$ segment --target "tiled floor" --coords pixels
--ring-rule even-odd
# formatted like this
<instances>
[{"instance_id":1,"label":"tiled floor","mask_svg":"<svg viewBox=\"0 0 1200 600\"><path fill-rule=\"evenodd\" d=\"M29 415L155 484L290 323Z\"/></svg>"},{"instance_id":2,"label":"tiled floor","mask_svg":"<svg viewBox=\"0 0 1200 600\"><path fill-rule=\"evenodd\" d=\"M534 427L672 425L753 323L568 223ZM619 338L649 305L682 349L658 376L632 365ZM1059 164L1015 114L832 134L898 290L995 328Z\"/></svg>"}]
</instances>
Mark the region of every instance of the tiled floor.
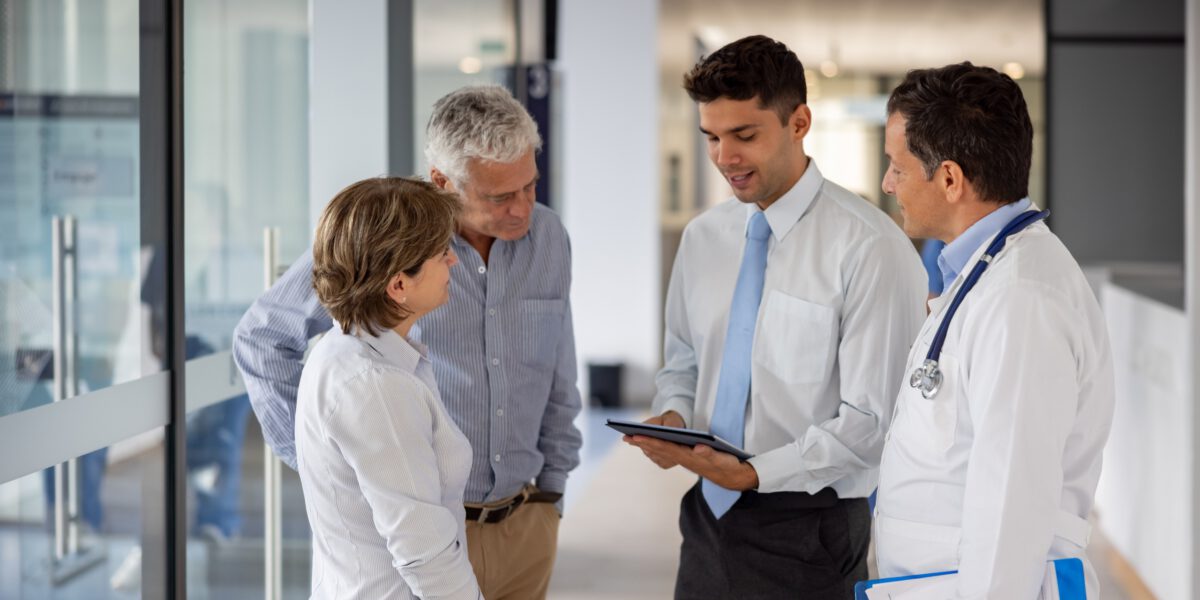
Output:
<instances>
[{"instance_id":1,"label":"tiled floor","mask_svg":"<svg viewBox=\"0 0 1200 600\"><path fill-rule=\"evenodd\" d=\"M549 597L558 600L593 600L618 598L632 600L671 598L674 582L680 538L677 527L678 501L695 481L694 477L680 469L663 471L644 458L640 451L619 442L619 434L606 428L595 433L605 438L589 438L589 455L596 463L586 466L591 471L581 486L574 476L568 494L571 499L561 524L558 557ZM602 415L593 415L592 420L602 423Z\"/></svg>"}]
</instances>

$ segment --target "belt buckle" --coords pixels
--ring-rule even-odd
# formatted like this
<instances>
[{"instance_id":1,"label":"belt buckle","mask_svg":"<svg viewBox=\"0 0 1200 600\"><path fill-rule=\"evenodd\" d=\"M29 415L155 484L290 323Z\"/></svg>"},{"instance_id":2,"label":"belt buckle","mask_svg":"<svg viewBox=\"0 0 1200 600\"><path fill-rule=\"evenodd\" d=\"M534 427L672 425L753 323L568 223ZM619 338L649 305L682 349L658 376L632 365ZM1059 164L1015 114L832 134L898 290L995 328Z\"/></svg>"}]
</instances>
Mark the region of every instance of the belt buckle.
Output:
<instances>
[{"instance_id":1,"label":"belt buckle","mask_svg":"<svg viewBox=\"0 0 1200 600\"><path fill-rule=\"evenodd\" d=\"M496 508L491 511L491 514L499 515L492 523L498 523L506 519L511 515L514 506L510 504L505 506Z\"/></svg>"},{"instance_id":2,"label":"belt buckle","mask_svg":"<svg viewBox=\"0 0 1200 600\"><path fill-rule=\"evenodd\" d=\"M475 520L480 523L499 522L507 518L515 509L528 502L529 497L531 493L527 486L508 503L502 506L493 507L479 506L480 513ZM488 517L493 514L498 514L502 512L505 513L494 521L488 521Z\"/></svg>"},{"instance_id":3,"label":"belt buckle","mask_svg":"<svg viewBox=\"0 0 1200 600\"><path fill-rule=\"evenodd\" d=\"M481 506L479 509L479 514L474 521L481 523L486 523L487 516L494 510L485 506Z\"/></svg>"}]
</instances>

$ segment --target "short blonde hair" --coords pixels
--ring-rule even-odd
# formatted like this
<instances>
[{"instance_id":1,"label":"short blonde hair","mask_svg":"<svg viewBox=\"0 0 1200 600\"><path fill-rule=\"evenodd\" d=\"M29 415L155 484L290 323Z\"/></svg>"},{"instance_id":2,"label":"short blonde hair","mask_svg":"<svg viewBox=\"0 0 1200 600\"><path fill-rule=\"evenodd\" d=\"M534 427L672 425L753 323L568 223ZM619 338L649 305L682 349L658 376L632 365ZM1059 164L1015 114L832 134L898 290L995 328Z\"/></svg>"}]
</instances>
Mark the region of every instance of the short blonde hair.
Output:
<instances>
[{"instance_id":1,"label":"short blonde hair","mask_svg":"<svg viewBox=\"0 0 1200 600\"><path fill-rule=\"evenodd\" d=\"M395 177L381 177L359 181L340 191L325 208L316 231L313 247L313 286L321 303L347 334L356 327L378 336L378 328L391 329L413 313L392 300L387 294L387 285L397 274L418 275L425 261L444 252L449 244L461 206L458 198L425 181Z\"/></svg>"}]
</instances>

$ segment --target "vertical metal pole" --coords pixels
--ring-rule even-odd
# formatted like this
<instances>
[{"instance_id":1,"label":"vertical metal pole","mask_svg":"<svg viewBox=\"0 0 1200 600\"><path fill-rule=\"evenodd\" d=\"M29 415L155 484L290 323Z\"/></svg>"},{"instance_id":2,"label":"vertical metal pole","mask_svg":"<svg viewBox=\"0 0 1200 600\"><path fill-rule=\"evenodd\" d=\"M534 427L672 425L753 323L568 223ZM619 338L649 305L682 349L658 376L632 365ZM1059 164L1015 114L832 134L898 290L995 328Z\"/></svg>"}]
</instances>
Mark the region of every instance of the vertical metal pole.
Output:
<instances>
[{"instance_id":1,"label":"vertical metal pole","mask_svg":"<svg viewBox=\"0 0 1200 600\"><path fill-rule=\"evenodd\" d=\"M513 67L513 74L514 96L523 106L528 104L527 77L525 72L524 41L524 25L522 17L523 11L523 0L513 0L512 5L513 10L514 40L515 49Z\"/></svg>"},{"instance_id":2,"label":"vertical metal pole","mask_svg":"<svg viewBox=\"0 0 1200 600\"><path fill-rule=\"evenodd\" d=\"M161 359L170 378L169 401L170 422L166 424L160 464L155 456L153 464L162 468L158 475L148 468L146 480L148 500L160 480L164 486L164 497L143 504L141 594L148 598L183 599L187 597L188 546L186 408L186 375L184 250L183 43L183 0L140 0L136 3L139 26L136 34L138 42L139 158L138 169L140 249L160 258L164 270L147 276L147 284L163 290L162 296L149 301L160 318L150 321L150 332L160 343Z\"/></svg>"},{"instance_id":3,"label":"vertical metal pole","mask_svg":"<svg viewBox=\"0 0 1200 600\"><path fill-rule=\"evenodd\" d=\"M76 312L76 220L72 215L52 217L52 247L53 377L54 401L58 402L78 395L78 386ZM54 555L58 562L79 551L80 492L78 478L78 459L73 458L55 466L53 472L54 504Z\"/></svg>"},{"instance_id":4,"label":"vertical metal pole","mask_svg":"<svg viewBox=\"0 0 1200 600\"><path fill-rule=\"evenodd\" d=\"M66 351L65 334L64 295L65 291L63 269L65 251L64 242L64 219L59 216L54 216L51 223L52 263L52 292L53 378L53 401L60 401L66 397L65 356ZM55 464L53 472L54 504L54 556L57 561L63 560L69 553L67 538L68 521L65 496L67 487L64 483L69 471L68 463Z\"/></svg>"},{"instance_id":5,"label":"vertical metal pole","mask_svg":"<svg viewBox=\"0 0 1200 600\"><path fill-rule=\"evenodd\" d=\"M388 152L387 161L389 173L393 175L405 175L418 172L419 165L414 152L414 85L415 81L413 27L414 13L413 0L392 0L387 3L387 84Z\"/></svg>"},{"instance_id":6,"label":"vertical metal pole","mask_svg":"<svg viewBox=\"0 0 1200 600\"><path fill-rule=\"evenodd\" d=\"M282 596L282 582L281 487L281 462L274 455L270 446L264 443L264 547L265 583L264 596L266 600L280 600ZM263 243L264 269L263 273L264 289L269 289L275 282L278 260L278 228L266 227L263 232Z\"/></svg>"},{"instance_id":7,"label":"vertical metal pole","mask_svg":"<svg viewBox=\"0 0 1200 600\"><path fill-rule=\"evenodd\" d=\"M65 375L63 399L77 396L79 392L78 377L77 288L77 248L76 241L77 221L74 216L68 215L63 219L62 237L63 259L61 275L63 279L62 314L64 322L64 361ZM67 521L67 551L71 554L79 553L79 524L81 520L78 458L72 458L67 461L66 483Z\"/></svg>"},{"instance_id":8,"label":"vertical metal pole","mask_svg":"<svg viewBox=\"0 0 1200 600\"><path fill-rule=\"evenodd\" d=\"M1200 592L1200 519L1200 450L1200 409L1195 408L1200 397L1200 325L1200 105L1200 12L1200 0L1187 0L1185 11L1185 202L1185 312L1189 326L1188 345L1190 379L1187 383L1192 406L1191 433L1192 442L1191 503L1192 530L1190 536L1191 548L1182 551L1190 552L1191 558L1190 596L1195 597Z\"/></svg>"}]
</instances>

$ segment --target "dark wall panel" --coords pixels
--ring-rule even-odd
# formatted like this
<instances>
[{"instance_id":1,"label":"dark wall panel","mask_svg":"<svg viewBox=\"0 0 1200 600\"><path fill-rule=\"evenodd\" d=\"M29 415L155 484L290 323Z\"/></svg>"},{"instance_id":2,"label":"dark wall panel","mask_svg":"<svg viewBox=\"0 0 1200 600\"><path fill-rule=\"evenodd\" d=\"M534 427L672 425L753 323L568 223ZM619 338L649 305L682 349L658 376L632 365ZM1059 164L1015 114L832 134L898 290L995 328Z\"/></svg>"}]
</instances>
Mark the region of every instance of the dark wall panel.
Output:
<instances>
[{"instance_id":1,"label":"dark wall panel","mask_svg":"<svg viewBox=\"0 0 1200 600\"><path fill-rule=\"evenodd\" d=\"M1054 229L1081 262L1120 261L1183 262L1184 109L1184 55L1180 46L1168 45L1050 43L1051 77L1049 83L1050 195Z\"/></svg>"},{"instance_id":2,"label":"dark wall panel","mask_svg":"<svg viewBox=\"0 0 1200 600\"><path fill-rule=\"evenodd\" d=\"M1182 36L1184 23L1184 2L1180 0L1051 0L1049 4L1049 32L1051 36L1110 36L1143 37Z\"/></svg>"}]
</instances>

